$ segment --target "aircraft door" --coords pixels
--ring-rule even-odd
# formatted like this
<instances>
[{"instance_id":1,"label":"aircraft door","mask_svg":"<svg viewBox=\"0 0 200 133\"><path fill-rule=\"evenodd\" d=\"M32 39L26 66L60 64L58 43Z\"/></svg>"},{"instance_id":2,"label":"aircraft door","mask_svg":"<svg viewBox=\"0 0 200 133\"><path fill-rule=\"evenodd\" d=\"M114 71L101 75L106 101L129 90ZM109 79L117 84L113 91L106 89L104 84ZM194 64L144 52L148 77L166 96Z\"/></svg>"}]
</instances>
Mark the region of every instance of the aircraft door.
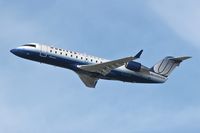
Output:
<instances>
[{"instance_id":1,"label":"aircraft door","mask_svg":"<svg viewBox=\"0 0 200 133\"><path fill-rule=\"evenodd\" d=\"M43 57L47 57L47 53L48 47L45 45L41 45L40 52L40 56Z\"/></svg>"}]
</instances>

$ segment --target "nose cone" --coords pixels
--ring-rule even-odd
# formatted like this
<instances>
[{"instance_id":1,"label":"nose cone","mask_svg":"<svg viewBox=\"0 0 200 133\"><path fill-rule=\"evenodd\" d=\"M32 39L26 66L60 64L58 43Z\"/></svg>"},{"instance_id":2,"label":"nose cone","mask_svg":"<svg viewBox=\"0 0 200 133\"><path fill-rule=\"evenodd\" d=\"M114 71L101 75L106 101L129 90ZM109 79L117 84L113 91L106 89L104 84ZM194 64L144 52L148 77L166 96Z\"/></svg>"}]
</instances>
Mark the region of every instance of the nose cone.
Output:
<instances>
[{"instance_id":1,"label":"nose cone","mask_svg":"<svg viewBox=\"0 0 200 133\"><path fill-rule=\"evenodd\" d=\"M20 49L16 48L15 49L11 49L10 52L15 55L18 56L22 56L22 51Z\"/></svg>"},{"instance_id":2,"label":"nose cone","mask_svg":"<svg viewBox=\"0 0 200 133\"><path fill-rule=\"evenodd\" d=\"M14 54L16 54L17 50L16 52L16 49L11 49L10 52Z\"/></svg>"},{"instance_id":3,"label":"nose cone","mask_svg":"<svg viewBox=\"0 0 200 133\"><path fill-rule=\"evenodd\" d=\"M18 56L19 56L20 52L16 47L15 49L11 49L10 52L15 55Z\"/></svg>"}]
</instances>

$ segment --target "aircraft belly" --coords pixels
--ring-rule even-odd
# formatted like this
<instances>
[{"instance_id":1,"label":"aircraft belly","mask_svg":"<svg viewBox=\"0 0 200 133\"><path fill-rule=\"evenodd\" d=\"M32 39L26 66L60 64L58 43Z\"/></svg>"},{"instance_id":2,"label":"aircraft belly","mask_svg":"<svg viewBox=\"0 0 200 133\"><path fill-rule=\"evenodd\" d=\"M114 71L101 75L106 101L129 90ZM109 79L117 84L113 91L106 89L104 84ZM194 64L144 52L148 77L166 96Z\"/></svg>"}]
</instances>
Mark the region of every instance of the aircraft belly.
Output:
<instances>
[{"instance_id":1,"label":"aircraft belly","mask_svg":"<svg viewBox=\"0 0 200 133\"><path fill-rule=\"evenodd\" d=\"M117 80L125 82L138 83L159 83L159 82L152 79L148 77L144 77L144 75L142 78L142 76L131 73L126 73L115 70L112 71L102 79L115 80Z\"/></svg>"}]
</instances>

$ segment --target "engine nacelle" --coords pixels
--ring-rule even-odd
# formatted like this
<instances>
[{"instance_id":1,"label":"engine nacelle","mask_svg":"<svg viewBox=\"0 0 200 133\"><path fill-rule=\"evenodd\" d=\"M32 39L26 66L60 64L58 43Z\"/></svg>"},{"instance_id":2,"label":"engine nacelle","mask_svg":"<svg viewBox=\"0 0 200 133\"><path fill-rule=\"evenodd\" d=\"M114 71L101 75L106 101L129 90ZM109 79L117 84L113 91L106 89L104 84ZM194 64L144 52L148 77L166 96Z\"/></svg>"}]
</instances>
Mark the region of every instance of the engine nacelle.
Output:
<instances>
[{"instance_id":1,"label":"engine nacelle","mask_svg":"<svg viewBox=\"0 0 200 133\"><path fill-rule=\"evenodd\" d=\"M137 71L137 72L141 70L141 65L142 67L141 63L136 62L132 61L128 62L128 64L126 66L126 68L133 71Z\"/></svg>"}]
</instances>

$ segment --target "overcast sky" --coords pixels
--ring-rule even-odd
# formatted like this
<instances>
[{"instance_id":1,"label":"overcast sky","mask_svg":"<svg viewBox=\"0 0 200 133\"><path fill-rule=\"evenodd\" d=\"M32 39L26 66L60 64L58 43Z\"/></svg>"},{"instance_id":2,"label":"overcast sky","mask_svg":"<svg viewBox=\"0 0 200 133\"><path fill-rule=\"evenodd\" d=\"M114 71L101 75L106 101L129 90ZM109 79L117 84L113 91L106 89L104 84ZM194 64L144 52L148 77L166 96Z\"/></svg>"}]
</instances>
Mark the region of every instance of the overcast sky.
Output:
<instances>
[{"instance_id":1,"label":"overcast sky","mask_svg":"<svg viewBox=\"0 0 200 133\"><path fill-rule=\"evenodd\" d=\"M84 0L57 0L59 1L37 0L31 1L25 0L20 1L0 0L0 54L1 58L0 71L0 132L5 133L114 133L186 133L191 132L196 133L200 133L200 92L199 88L200 42L200 2L196 0ZM169 79L165 84L157 85L131 84L113 81L99 81L95 90L88 89L82 83L76 74L66 69L59 68L22 59L12 55L8 50L29 42L34 42L47 44L66 49L73 50L109 59L115 59L136 54L140 49L144 49L144 53L138 61L149 67L153 66L155 63L166 56L175 56L188 55L194 57L184 62L170 75Z\"/></svg>"}]
</instances>

